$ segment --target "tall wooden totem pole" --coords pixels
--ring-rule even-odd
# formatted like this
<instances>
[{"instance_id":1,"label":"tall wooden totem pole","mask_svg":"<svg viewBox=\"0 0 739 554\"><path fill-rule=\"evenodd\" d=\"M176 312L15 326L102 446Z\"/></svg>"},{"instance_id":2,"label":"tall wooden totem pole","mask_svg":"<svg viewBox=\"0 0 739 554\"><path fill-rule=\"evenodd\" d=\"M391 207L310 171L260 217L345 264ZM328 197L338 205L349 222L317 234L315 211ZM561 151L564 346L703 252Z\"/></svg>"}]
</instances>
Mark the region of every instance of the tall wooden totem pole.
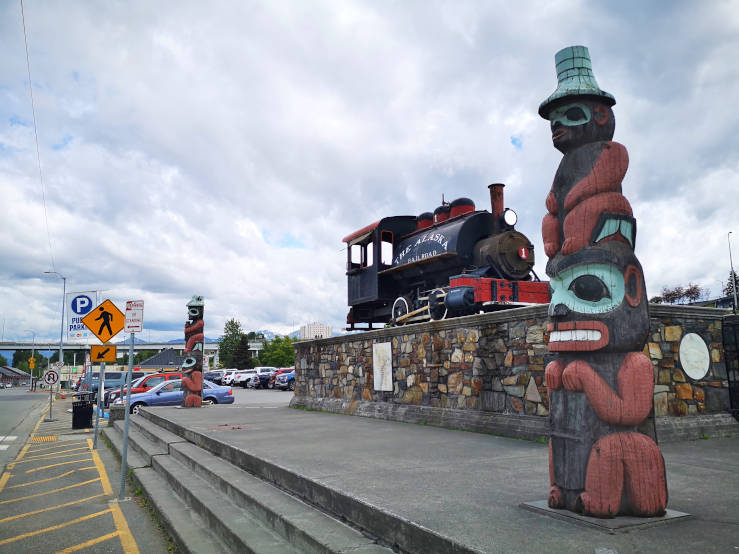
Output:
<instances>
[{"instance_id":1,"label":"tall wooden totem pole","mask_svg":"<svg viewBox=\"0 0 739 554\"><path fill-rule=\"evenodd\" d=\"M554 147L564 154L546 201L547 212L542 225L544 248L549 259L547 269L552 289L548 328L550 335L549 350L560 355L547 365L545 373L550 405L550 490L547 504L552 508L565 509L599 517L613 517L619 515L659 516L665 514L667 495L664 460L654 438L652 411L654 382L653 365L642 352L649 330L648 304L642 268L634 253L637 226L629 203L622 193L621 183L628 166L628 153L622 145L612 141L615 125L612 95L600 89L593 74L588 49L582 45L562 49L555 57L559 87L539 106L539 114L550 122Z\"/></svg>"},{"instance_id":2,"label":"tall wooden totem pole","mask_svg":"<svg viewBox=\"0 0 739 554\"><path fill-rule=\"evenodd\" d=\"M182 365L183 377L182 381L183 397L183 407L200 407L202 403L202 369L204 342L204 323L203 319L204 309L203 296L193 296L187 305L188 311L188 318L185 324L185 351L187 355Z\"/></svg>"}]
</instances>

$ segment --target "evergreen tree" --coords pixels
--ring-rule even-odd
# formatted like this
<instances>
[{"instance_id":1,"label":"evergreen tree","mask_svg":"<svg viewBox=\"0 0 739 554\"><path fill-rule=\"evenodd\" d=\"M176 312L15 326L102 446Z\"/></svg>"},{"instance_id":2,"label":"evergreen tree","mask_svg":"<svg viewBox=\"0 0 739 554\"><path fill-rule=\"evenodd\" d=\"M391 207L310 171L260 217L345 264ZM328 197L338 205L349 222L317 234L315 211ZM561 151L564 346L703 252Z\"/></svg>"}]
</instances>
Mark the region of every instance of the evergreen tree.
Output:
<instances>
[{"instance_id":1,"label":"evergreen tree","mask_svg":"<svg viewBox=\"0 0 739 554\"><path fill-rule=\"evenodd\" d=\"M252 355L249 350L249 340L246 335L242 335L237 345L233 355L231 366L240 369L246 369L254 366L250 365Z\"/></svg>"},{"instance_id":2,"label":"evergreen tree","mask_svg":"<svg viewBox=\"0 0 739 554\"><path fill-rule=\"evenodd\" d=\"M739 277L735 271L731 270L728 277L727 282L723 290L724 296L732 296L735 289L739 295Z\"/></svg>"},{"instance_id":3,"label":"evergreen tree","mask_svg":"<svg viewBox=\"0 0 739 554\"><path fill-rule=\"evenodd\" d=\"M8 360L2 355L0 355L0 366L8 366Z\"/></svg>"},{"instance_id":4,"label":"evergreen tree","mask_svg":"<svg viewBox=\"0 0 739 554\"><path fill-rule=\"evenodd\" d=\"M219 343L219 358L221 366L228 368L234 367L233 362L233 358L237 347L241 339L244 334L240 323L236 320L232 318L225 323L224 328L224 332Z\"/></svg>"}]
</instances>

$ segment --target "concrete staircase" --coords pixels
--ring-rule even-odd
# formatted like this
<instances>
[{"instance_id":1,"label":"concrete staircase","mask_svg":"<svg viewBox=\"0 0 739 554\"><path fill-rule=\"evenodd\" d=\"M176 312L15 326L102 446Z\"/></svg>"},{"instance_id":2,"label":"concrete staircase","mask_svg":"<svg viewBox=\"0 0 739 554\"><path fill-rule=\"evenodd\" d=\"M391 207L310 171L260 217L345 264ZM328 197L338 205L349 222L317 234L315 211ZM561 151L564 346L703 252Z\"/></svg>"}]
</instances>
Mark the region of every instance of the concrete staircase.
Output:
<instances>
[{"instance_id":1,"label":"concrete staircase","mask_svg":"<svg viewBox=\"0 0 739 554\"><path fill-rule=\"evenodd\" d=\"M160 426L151 412L145 411L130 418L128 464L136 482L181 551L186 552L250 552L261 553L320 552L369 554L393 552L387 543L340 520L318 504L306 502L287 487L275 485L281 480L265 478L264 471L271 471L268 463L262 464L262 471L248 471L255 464L233 464L234 454L213 443L210 451L186 439L188 432L183 428L175 428L173 432ZM103 432L120 456L122 449L124 421L117 421ZM301 482L296 476L293 482Z\"/></svg>"}]
</instances>

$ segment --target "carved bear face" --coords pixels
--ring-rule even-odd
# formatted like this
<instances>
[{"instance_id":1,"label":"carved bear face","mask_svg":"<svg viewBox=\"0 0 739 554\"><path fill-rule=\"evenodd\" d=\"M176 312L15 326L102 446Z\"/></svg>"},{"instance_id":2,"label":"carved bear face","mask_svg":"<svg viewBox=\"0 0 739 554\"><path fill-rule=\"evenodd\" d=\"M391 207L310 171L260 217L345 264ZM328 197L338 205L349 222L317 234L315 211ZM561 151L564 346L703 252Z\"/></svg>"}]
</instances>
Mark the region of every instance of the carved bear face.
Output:
<instances>
[{"instance_id":1,"label":"carved bear face","mask_svg":"<svg viewBox=\"0 0 739 554\"><path fill-rule=\"evenodd\" d=\"M647 336L649 323L645 288L642 268L630 247L620 242L608 241L603 244L585 248L569 256L559 254L550 260L547 269L551 279L552 297L549 310L550 351L630 351L641 349Z\"/></svg>"},{"instance_id":2,"label":"carved bear face","mask_svg":"<svg viewBox=\"0 0 739 554\"><path fill-rule=\"evenodd\" d=\"M600 141L610 141L613 137L615 126L615 118L611 108L599 101L588 97L575 97L566 98L552 109L548 114L554 147L565 154L573 149L588 143Z\"/></svg>"}]
</instances>

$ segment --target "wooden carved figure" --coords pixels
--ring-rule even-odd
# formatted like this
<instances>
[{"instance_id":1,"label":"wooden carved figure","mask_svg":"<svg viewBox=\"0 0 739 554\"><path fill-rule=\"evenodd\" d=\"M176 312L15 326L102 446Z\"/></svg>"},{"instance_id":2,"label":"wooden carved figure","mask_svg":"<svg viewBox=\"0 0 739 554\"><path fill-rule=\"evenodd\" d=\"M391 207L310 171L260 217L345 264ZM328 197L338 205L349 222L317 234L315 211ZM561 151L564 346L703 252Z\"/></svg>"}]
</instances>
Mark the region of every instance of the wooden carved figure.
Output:
<instances>
[{"instance_id":1,"label":"wooden carved figure","mask_svg":"<svg viewBox=\"0 0 739 554\"><path fill-rule=\"evenodd\" d=\"M652 362L642 352L649 330L648 304L642 268L634 253L636 226L629 203L622 194L621 183L629 164L625 147L613 141L615 97L600 89L593 75L588 49L580 45L563 49L555 55L559 88L539 107L539 114L550 121L553 145L564 154L546 201L547 213L541 225L552 292L549 314L550 350L560 355L546 366L545 375L550 404L550 482L548 505L603 518L623 514L656 517L665 513L667 492L663 457L654 439L652 412L654 377Z\"/></svg>"},{"instance_id":2,"label":"wooden carved figure","mask_svg":"<svg viewBox=\"0 0 739 554\"><path fill-rule=\"evenodd\" d=\"M191 300L187 305L188 311L188 319L185 325L185 351L187 355L182 365L183 377L182 381L183 397L183 407L200 407L202 403L202 368L204 341L204 323L203 319L204 305L203 296L193 296Z\"/></svg>"}]
</instances>

